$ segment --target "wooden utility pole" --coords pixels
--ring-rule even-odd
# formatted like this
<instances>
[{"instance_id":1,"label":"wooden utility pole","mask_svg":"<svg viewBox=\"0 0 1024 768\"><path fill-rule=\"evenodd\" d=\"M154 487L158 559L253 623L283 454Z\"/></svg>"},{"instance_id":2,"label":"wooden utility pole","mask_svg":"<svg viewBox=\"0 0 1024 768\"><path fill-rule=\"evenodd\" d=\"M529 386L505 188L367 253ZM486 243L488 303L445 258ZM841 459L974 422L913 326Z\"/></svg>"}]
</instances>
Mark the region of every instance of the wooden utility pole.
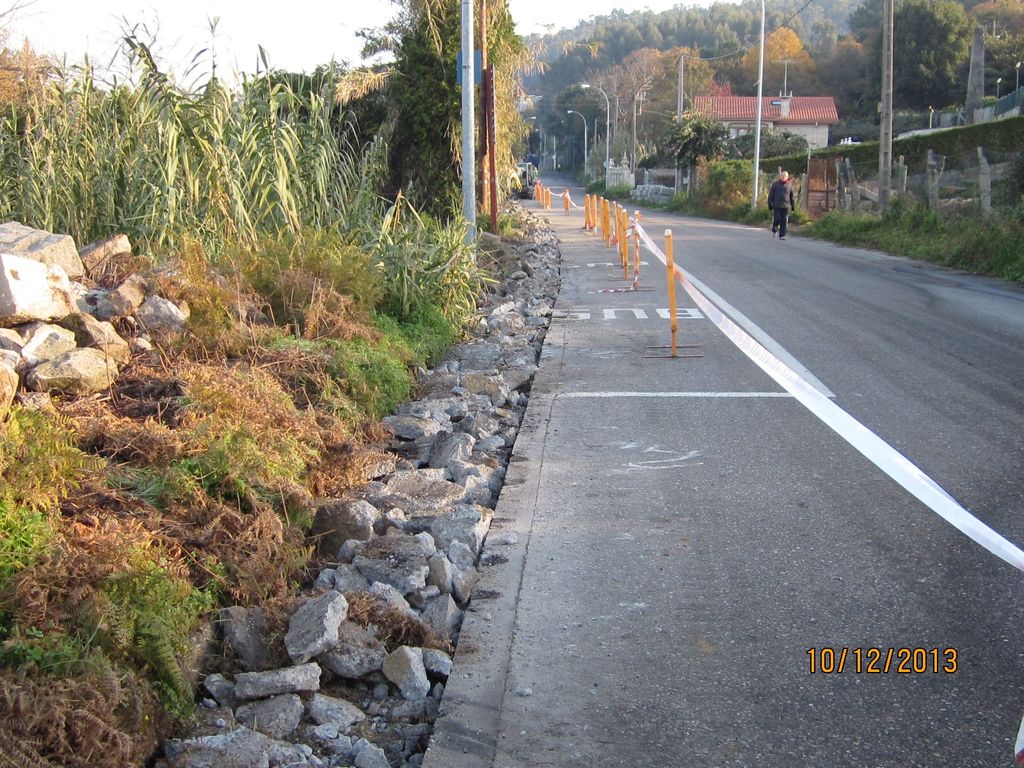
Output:
<instances>
[{"instance_id":1,"label":"wooden utility pole","mask_svg":"<svg viewBox=\"0 0 1024 768\"><path fill-rule=\"evenodd\" d=\"M882 74L882 99L881 104L878 205L881 213L885 213L888 207L891 187L892 153L892 107L893 85L893 46L894 0L884 0L883 17Z\"/></svg>"},{"instance_id":2,"label":"wooden utility pole","mask_svg":"<svg viewBox=\"0 0 1024 768\"><path fill-rule=\"evenodd\" d=\"M483 107L481 111L480 140L482 154L488 161L480 164L482 190L488 203L492 231L497 232L497 195L495 149L495 101L493 69L488 60L488 40L487 35L488 17L487 0L480 0L480 39Z\"/></svg>"}]
</instances>

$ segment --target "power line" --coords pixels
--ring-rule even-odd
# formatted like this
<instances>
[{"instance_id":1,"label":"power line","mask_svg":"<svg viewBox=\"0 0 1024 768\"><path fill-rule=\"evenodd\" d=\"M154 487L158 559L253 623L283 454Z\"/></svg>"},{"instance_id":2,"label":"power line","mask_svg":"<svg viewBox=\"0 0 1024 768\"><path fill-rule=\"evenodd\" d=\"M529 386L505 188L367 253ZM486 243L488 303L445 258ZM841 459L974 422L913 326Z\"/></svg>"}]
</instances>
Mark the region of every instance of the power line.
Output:
<instances>
[{"instance_id":1,"label":"power line","mask_svg":"<svg viewBox=\"0 0 1024 768\"><path fill-rule=\"evenodd\" d=\"M713 57L691 56L687 54L682 54L683 57L691 60L704 61L715 61L731 57L744 52L754 47L758 43L754 42L748 44L728 53ZM784 27L812 4L816 0L808 0L800 8L780 23L770 31L766 33L766 36L770 35Z\"/></svg>"}]
</instances>

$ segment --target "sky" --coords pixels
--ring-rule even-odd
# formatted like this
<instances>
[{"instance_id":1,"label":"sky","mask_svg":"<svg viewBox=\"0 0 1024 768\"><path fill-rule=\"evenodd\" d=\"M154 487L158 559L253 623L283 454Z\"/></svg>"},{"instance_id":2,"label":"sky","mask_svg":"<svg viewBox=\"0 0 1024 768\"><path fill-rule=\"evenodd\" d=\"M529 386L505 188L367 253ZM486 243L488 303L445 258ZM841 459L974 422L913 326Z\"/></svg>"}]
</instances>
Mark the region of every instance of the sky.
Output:
<instances>
[{"instance_id":1,"label":"sky","mask_svg":"<svg viewBox=\"0 0 1024 768\"><path fill-rule=\"evenodd\" d=\"M9 24L10 46L18 46L26 36L38 52L67 56L69 63L79 63L87 53L98 67L111 60L120 39L123 19L156 32L156 53L179 77L184 75L194 55L211 44L209 18L219 17L215 39L218 71L254 72L257 68L258 46L263 45L271 67L293 71L310 71L332 59L357 63L362 43L355 33L361 28L380 26L393 16L397 7L389 0L274 0L175 0L168 2L125 0L28 0L28 6L18 12ZM568 0L508 0L519 35L570 28L583 18L606 14L617 8L629 12L648 8L657 12L679 4L694 5L693 0ZM209 71L209 61L201 57L199 71ZM0 0L0 9L9 7L14 0Z\"/></svg>"}]
</instances>

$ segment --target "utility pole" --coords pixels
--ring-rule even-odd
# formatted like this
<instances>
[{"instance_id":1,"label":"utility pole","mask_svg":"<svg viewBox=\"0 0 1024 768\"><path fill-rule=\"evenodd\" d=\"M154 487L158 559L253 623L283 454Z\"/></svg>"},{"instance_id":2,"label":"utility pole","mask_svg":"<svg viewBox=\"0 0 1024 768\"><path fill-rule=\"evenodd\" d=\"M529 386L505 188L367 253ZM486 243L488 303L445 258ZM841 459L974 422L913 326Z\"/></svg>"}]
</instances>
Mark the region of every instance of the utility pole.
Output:
<instances>
[{"instance_id":1,"label":"utility pole","mask_svg":"<svg viewBox=\"0 0 1024 768\"><path fill-rule=\"evenodd\" d=\"M480 35L483 108L481 112L481 143L487 166L481 163L482 187L487 196L491 227L492 231L497 232L497 190L495 160L495 101L493 68L488 59L488 42L487 33L488 19L487 0L480 0Z\"/></svg>"},{"instance_id":2,"label":"utility pole","mask_svg":"<svg viewBox=\"0 0 1024 768\"><path fill-rule=\"evenodd\" d=\"M763 90L764 53L765 31L765 0L761 0L761 18L757 94L753 179L753 188L751 204L751 209L756 210L758 205L759 189L760 153L762 118Z\"/></svg>"},{"instance_id":3,"label":"utility pole","mask_svg":"<svg viewBox=\"0 0 1024 768\"><path fill-rule=\"evenodd\" d=\"M677 125L681 125L684 105L684 77L685 55L681 54L679 60L679 75L676 117ZM678 157L675 162L675 190L678 194L681 190L681 181L682 175Z\"/></svg>"},{"instance_id":4,"label":"utility pole","mask_svg":"<svg viewBox=\"0 0 1024 768\"><path fill-rule=\"evenodd\" d=\"M462 130L462 171L463 215L468 224L466 237L469 244L476 240L476 194L474 92L475 87L474 58L473 0L462 0L461 8L462 88L461 98L462 112L461 126Z\"/></svg>"},{"instance_id":5,"label":"utility pole","mask_svg":"<svg viewBox=\"0 0 1024 768\"><path fill-rule=\"evenodd\" d=\"M891 182L892 150L892 109L893 87L893 46L894 0L884 0L883 13L882 78L882 93L880 131L878 202L880 212L884 214L888 210Z\"/></svg>"}]
</instances>

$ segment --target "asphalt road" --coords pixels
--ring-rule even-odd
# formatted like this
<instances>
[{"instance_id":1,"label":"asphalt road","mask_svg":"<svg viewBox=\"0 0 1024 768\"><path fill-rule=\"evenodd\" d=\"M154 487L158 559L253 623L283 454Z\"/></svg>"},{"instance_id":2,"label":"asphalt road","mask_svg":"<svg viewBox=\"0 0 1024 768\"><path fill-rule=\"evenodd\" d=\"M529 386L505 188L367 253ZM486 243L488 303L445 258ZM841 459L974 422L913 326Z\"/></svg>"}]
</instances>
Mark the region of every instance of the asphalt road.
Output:
<instances>
[{"instance_id":1,"label":"asphalt road","mask_svg":"<svg viewBox=\"0 0 1024 768\"><path fill-rule=\"evenodd\" d=\"M427 766L519 768L538 766L780 766L1003 766L1013 764L1013 744L1024 707L1024 575L960 533L888 477L759 369L684 296L683 342L704 345L701 359L654 359L668 339L664 269L646 254L640 292L606 292L624 286L614 253L580 230L582 212L547 214L563 241L563 286L492 537L505 528L520 535L498 567L488 569L468 617ZM643 220L652 236L672 227L678 263L714 294L713 300L842 408L913 462L975 515L1014 542L1024 542L1024 294L1019 287L874 253L793 237L779 243L765 230L651 212ZM822 647L847 656L843 673L810 672L810 661L830 666ZM884 666L889 649L895 649L888 673L866 671Z\"/></svg>"}]
</instances>

